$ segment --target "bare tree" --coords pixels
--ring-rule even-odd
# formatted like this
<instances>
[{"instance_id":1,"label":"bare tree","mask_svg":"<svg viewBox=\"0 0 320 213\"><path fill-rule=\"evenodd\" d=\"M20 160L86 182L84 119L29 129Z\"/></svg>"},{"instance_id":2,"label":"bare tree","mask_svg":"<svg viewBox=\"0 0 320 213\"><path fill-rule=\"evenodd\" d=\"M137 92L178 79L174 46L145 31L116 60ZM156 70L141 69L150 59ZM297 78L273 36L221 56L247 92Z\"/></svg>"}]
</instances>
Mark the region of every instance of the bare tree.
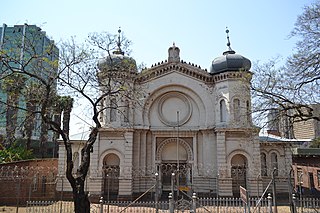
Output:
<instances>
[{"instance_id":1,"label":"bare tree","mask_svg":"<svg viewBox=\"0 0 320 213\"><path fill-rule=\"evenodd\" d=\"M62 88L68 88L69 93L72 92L81 97L81 100L88 103L93 124L90 130L90 134L81 151L81 155L80 164L75 174L72 173L74 166L72 155L73 154L69 136L65 131L65 124L63 130L53 124L54 127L61 135L65 145L67 162L66 176L72 187L75 206L75 212L90 212L90 206L89 199L84 187L86 177L88 173L90 162L90 155L93 150L93 145L97 139L98 132L102 126L100 117L106 117L106 109L111 108L121 113L125 113L122 109L128 107L125 103L135 101L135 90L132 83L135 79L137 68L135 62L128 57L124 57L124 51L129 43L126 38L107 33L97 34L90 34L87 43L89 45L77 45L74 40L62 44L61 53L61 64L63 68L59 78ZM98 63L97 59L103 52L106 57ZM114 102L109 100L117 100Z\"/></svg>"},{"instance_id":2,"label":"bare tree","mask_svg":"<svg viewBox=\"0 0 320 213\"><path fill-rule=\"evenodd\" d=\"M256 63L254 70L254 75L252 83L253 98L255 117L262 126L261 121L265 124L267 114L274 113L285 119L289 126L296 122L304 121L312 119L320 121L319 109L316 108L320 103L320 46L320 1L316 0L314 3L304 8L304 12L299 16L291 35L298 38L295 51L291 56L287 58L286 63L281 64L280 58L273 59L266 63L262 64ZM268 119L271 123L279 121L279 116L276 120Z\"/></svg>"},{"instance_id":3,"label":"bare tree","mask_svg":"<svg viewBox=\"0 0 320 213\"><path fill-rule=\"evenodd\" d=\"M136 62L129 57L124 56L124 51L129 51L128 47L131 43L124 36L120 36L120 29L118 36L107 33L94 33L89 36L87 42L83 44L77 44L73 39L61 43L59 57L50 58L48 55L57 53L53 43L47 45L44 51L38 53L37 48L38 34L18 34L18 41L23 37L23 44L15 46L22 51L16 51L16 48L3 48L4 43L1 44L1 73L0 77L2 86L6 82L19 82L23 79L28 79L17 87L5 87L14 91L15 100L23 98L27 100L25 105L19 105L12 101L8 104L3 99L2 104L9 105L16 110L22 110L26 115L25 134L30 140L31 128L36 115L40 115L42 121L40 143L42 148L47 139L46 134L49 128L62 136L66 151L67 165L66 176L71 185L74 199L75 212L90 212L90 203L84 187L90 164L90 156L99 131L102 126L100 117L109 107L124 114L129 102L133 103L135 91L133 85L137 71ZM73 153L69 136L70 116L74 100L79 101L87 103L93 124L90 130L90 134L81 151L81 157L77 171L73 174L74 164L72 157ZM61 95L67 94L73 97L57 95L57 83ZM61 126L61 113L63 113L63 120ZM98 63L103 54L105 58ZM110 99L117 100L111 104ZM11 45L13 41L6 41ZM12 76L20 76L13 79Z\"/></svg>"}]
</instances>

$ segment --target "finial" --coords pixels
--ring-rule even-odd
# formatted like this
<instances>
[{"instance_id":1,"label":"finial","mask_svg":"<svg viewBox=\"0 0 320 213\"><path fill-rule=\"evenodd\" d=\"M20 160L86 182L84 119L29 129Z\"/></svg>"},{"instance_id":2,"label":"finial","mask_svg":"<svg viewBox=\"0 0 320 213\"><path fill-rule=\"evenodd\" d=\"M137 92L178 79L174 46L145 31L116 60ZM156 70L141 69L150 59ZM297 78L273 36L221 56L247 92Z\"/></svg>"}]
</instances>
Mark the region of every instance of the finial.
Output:
<instances>
[{"instance_id":1,"label":"finial","mask_svg":"<svg viewBox=\"0 0 320 213\"><path fill-rule=\"evenodd\" d=\"M124 55L124 53L121 49L121 28L120 26L118 30L118 34L117 49L112 53L116 54L120 54Z\"/></svg>"},{"instance_id":2,"label":"finial","mask_svg":"<svg viewBox=\"0 0 320 213\"><path fill-rule=\"evenodd\" d=\"M118 40L117 45L120 51L121 49L121 29L119 26L118 33Z\"/></svg>"},{"instance_id":3,"label":"finial","mask_svg":"<svg viewBox=\"0 0 320 213\"><path fill-rule=\"evenodd\" d=\"M175 47L175 42L173 42L173 47Z\"/></svg>"},{"instance_id":4,"label":"finial","mask_svg":"<svg viewBox=\"0 0 320 213\"><path fill-rule=\"evenodd\" d=\"M230 51L232 51L231 46L229 35L229 31L228 27L226 27L226 31L225 31L227 35L227 42L228 40L227 45Z\"/></svg>"},{"instance_id":5,"label":"finial","mask_svg":"<svg viewBox=\"0 0 320 213\"><path fill-rule=\"evenodd\" d=\"M231 44L229 36L229 31L228 27L226 27L226 31L225 31L227 35L227 42L228 50L223 53L226 54L234 54L235 52L233 49L232 51Z\"/></svg>"}]
</instances>

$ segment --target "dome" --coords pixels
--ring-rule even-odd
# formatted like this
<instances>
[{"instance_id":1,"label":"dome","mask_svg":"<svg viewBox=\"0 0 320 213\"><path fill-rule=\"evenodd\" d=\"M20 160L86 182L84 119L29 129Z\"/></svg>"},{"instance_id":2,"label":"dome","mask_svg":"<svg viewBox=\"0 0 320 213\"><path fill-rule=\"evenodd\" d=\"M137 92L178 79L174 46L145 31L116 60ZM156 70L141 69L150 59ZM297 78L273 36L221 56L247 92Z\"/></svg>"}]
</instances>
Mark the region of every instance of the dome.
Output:
<instances>
[{"instance_id":1,"label":"dome","mask_svg":"<svg viewBox=\"0 0 320 213\"><path fill-rule=\"evenodd\" d=\"M116 52L115 50L111 55L106 57L106 58L99 60L98 65L99 70L102 71L114 71L118 70L121 71L133 72L137 72L137 67L136 62L132 57L124 56L124 54L118 54L117 50Z\"/></svg>"},{"instance_id":2,"label":"dome","mask_svg":"<svg viewBox=\"0 0 320 213\"><path fill-rule=\"evenodd\" d=\"M121 40L120 35L121 31L120 29L118 30L119 36L118 34L117 48L116 50L112 52L112 54L103 59L99 60L98 65L99 70L103 72L104 71L118 71L137 72L137 68L136 61L132 58L124 55L124 53L121 49Z\"/></svg>"},{"instance_id":3,"label":"dome","mask_svg":"<svg viewBox=\"0 0 320 213\"><path fill-rule=\"evenodd\" d=\"M227 37L227 41L228 50L224 52L222 56L215 58L212 62L210 70L210 73L213 74L229 71L249 71L251 67L251 61L245 57L241 55L236 53L235 51L231 49L231 45L229 37L229 31L227 27L226 31Z\"/></svg>"},{"instance_id":4,"label":"dome","mask_svg":"<svg viewBox=\"0 0 320 213\"><path fill-rule=\"evenodd\" d=\"M227 71L246 71L250 70L251 66L251 61L245 57L239 54L236 54L234 50L231 50L224 52L222 56L215 58L212 62L210 73L215 74L215 73L219 73Z\"/></svg>"}]
</instances>

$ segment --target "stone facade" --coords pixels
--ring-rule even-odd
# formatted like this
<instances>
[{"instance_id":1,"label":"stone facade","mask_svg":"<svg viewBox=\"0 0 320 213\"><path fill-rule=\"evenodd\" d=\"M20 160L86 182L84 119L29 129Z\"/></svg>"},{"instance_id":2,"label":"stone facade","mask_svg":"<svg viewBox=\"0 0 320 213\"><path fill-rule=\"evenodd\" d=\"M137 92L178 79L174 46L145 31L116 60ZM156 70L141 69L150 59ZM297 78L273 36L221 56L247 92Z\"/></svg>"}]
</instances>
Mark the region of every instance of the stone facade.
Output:
<instances>
[{"instance_id":1,"label":"stone facade","mask_svg":"<svg viewBox=\"0 0 320 213\"><path fill-rule=\"evenodd\" d=\"M252 74L249 70L250 61L232 51L226 51L224 55L213 61L213 71L209 72L196 65L180 60L180 49L174 45L169 50L168 60L155 64L150 68L134 74L135 80L133 86L143 93L139 99L139 103L135 104L127 100L121 100L127 107L115 113L112 99L105 99L103 106L110 106L103 110L100 119L103 126L93 149L89 175L87 180L88 190L91 194L100 195L112 194L119 198L128 197L145 192L159 180L159 192L164 195L172 190L172 181L174 186L189 192L195 192L199 194L217 196L239 196L239 186L247 188L252 196L257 196L262 190L268 178L261 176L261 151L266 152L267 146L261 147L258 134L260 130L253 125L250 112L251 100L249 85ZM274 146L279 161L285 162L286 169L290 169L290 154L286 148L278 151L278 145ZM60 172L63 172L65 152L61 143L59 154L60 158L59 165ZM82 141L73 141L75 156L79 156ZM100 63L101 73L108 72L101 64L111 64L107 61Z\"/></svg>"}]
</instances>

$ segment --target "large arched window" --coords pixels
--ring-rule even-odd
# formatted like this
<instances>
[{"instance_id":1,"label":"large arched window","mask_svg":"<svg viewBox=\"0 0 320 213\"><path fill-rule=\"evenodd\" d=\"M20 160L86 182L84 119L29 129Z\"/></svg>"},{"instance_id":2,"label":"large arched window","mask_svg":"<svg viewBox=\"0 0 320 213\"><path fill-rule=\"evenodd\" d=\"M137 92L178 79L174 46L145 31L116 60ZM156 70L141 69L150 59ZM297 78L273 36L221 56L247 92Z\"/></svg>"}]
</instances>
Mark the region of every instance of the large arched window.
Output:
<instances>
[{"instance_id":1,"label":"large arched window","mask_svg":"<svg viewBox=\"0 0 320 213\"><path fill-rule=\"evenodd\" d=\"M239 99L235 99L234 98L233 103L234 117L235 121L240 121L240 101Z\"/></svg>"},{"instance_id":2,"label":"large arched window","mask_svg":"<svg viewBox=\"0 0 320 213\"><path fill-rule=\"evenodd\" d=\"M261 176L267 176L267 164L266 155L265 153L261 153Z\"/></svg>"},{"instance_id":3,"label":"large arched window","mask_svg":"<svg viewBox=\"0 0 320 213\"><path fill-rule=\"evenodd\" d=\"M278 175L278 157L276 153L274 152L272 152L271 155L271 162L272 172L275 168L276 170L276 172L275 170L274 175Z\"/></svg>"},{"instance_id":4,"label":"large arched window","mask_svg":"<svg viewBox=\"0 0 320 213\"><path fill-rule=\"evenodd\" d=\"M226 122L226 113L227 115L226 108L226 104L225 100L221 100L220 103L220 122Z\"/></svg>"}]
</instances>

